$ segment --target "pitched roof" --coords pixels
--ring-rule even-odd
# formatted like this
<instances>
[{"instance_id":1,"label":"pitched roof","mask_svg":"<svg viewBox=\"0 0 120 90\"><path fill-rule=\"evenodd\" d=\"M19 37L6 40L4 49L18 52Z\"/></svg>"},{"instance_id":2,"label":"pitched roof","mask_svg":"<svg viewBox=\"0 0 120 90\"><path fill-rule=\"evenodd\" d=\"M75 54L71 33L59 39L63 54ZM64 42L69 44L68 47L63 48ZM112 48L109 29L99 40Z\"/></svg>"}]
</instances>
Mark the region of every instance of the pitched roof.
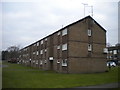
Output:
<instances>
[{"instance_id":1,"label":"pitched roof","mask_svg":"<svg viewBox=\"0 0 120 90\"><path fill-rule=\"evenodd\" d=\"M59 30L61 30L68 27L73 25L84 20L84 19L91 18L100 28L106 32L106 30L98 23L90 16L87 16L79 20L68 25L61 29Z\"/></svg>"},{"instance_id":2,"label":"pitched roof","mask_svg":"<svg viewBox=\"0 0 120 90\"><path fill-rule=\"evenodd\" d=\"M39 41L43 40L48 37L51 36L56 33L60 31L73 25L84 20L88 18L92 19L100 28L106 32L106 30L98 23L89 15L90 16L87 16L79 20L68 25L62 28L51 34L35 42L23 48L23 49L34 44Z\"/></svg>"}]
</instances>

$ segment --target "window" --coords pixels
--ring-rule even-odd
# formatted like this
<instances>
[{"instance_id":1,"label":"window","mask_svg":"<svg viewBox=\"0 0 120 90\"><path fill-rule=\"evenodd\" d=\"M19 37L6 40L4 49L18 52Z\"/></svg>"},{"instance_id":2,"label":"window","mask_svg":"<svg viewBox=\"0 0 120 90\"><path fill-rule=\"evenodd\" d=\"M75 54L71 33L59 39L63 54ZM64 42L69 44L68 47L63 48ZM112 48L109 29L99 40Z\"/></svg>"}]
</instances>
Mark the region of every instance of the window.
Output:
<instances>
[{"instance_id":1,"label":"window","mask_svg":"<svg viewBox=\"0 0 120 90\"><path fill-rule=\"evenodd\" d=\"M63 44L62 46L62 50L67 50L67 44Z\"/></svg>"},{"instance_id":2,"label":"window","mask_svg":"<svg viewBox=\"0 0 120 90\"><path fill-rule=\"evenodd\" d=\"M47 49L45 49L45 52L47 52Z\"/></svg>"},{"instance_id":3,"label":"window","mask_svg":"<svg viewBox=\"0 0 120 90\"><path fill-rule=\"evenodd\" d=\"M39 46L39 42L38 41L37 46Z\"/></svg>"},{"instance_id":4,"label":"window","mask_svg":"<svg viewBox=\"0 0 120 90\"><path fill-rule=\"evenodd\" d=\"M109 51L109 53L114 53L111 51Z\"/></svg>"},{"instance_id":5,"label":"window","mask_svg":"<svg viewBox=\"0 0 120 90\"><path fill-rule=\"evenodd\" d=\"M104 48L103 51L104 53L108 53L108 49L106 48Z\"/></svg>"},{"instance_id":6,"label":"window","mask_svg":"<svg viewBox=\"0 0 120 90\"><path fill-rule=\"evenodd\" d=\"M44 40L47 41L47 38Z\"/></svg>"},{"instance_id":7,"label":"window","mask_svg":"<svg viewBox=\"0 0 120 90\"><path fill-rule=\"evenodd\" d=\"M62 60L62 66L67 66L67 59L63 59L65 60Z\"/></svg>"},{"instance_id":8,"label":"window","mask_svg":"<svg viewBox=\"0 0 120 90\"><path fill-rule=\"evenodd\" d=\"M42 61L40 61L40 65L42 65Z\"/></svg>"},{"instance_id":9,"label":"window","mask_svg":"<svg viewBox=\"0 0 120 90\"><path fill-rule=\"evenodd\" d=\"M49 57L49 60L53 60L53 57Z\"/></svg>"},{"instance_id":10,"label":"window","mask_svg":"<svg viewBox=\"0 0 120 90\"><path fill-rule=\"evenodd\" d=\"M42 39L41 44L43 44L43 40Z\"/></svg>"},{"instance_id":11,"label":"window","mask_svg":"<svg viewBox=\"0 0 120 90\"><path fill-rule=\"evenodd\" d=\"M33 45L36 46L36 44Z\"/></svg>"},{"instance_id":12,"label":"window","mask_svg":"<svg viewBox=\"0 0 120 90\"><path fill-rule=\"evenodd\" d=\"M37 51L36 54L37 55L40 53Z\"/></svg>"},{"instance_id":13,"label":"window","mask_svg":"<svg viewBox=\"0 0 120 90\"><path fill-rule=\"evenodd\" d=\"M117 50L114 50L113 53L116 54L117 54Z\"/></svg>"},{"instance_id":14,"label":"window","mask_svg":"<svg viewBox=\"0 0 120 90\"><path fill-rule=\"evenodd\" d=\"M60 45L56 47L58 48L56 49L60 49Z\"/></svg>"},{"instance_id":15,"label":"window","mask_svg":"<svg viewBox=\"0 0 120 90\"><path fill-rule=\"evenodd\" d=\"M43 54L43 50L42 51L41 49L40 54Z\"/></svg>"},{"instance_id":16,"label":"window","mask_svg":"<svg viewBox=\"0 0 120 90\"><path fill-rule=\"evenodd\" d=\"M67 33L67 28L62 31L62 36L66 35Z\"/></svg>"},{"instance_id":17,"label":"window","mask_svg":"<svg viewBox=\"0 0 120 90\"><path fill-rule=\"evenodd\" d=\"M92 45L90 44L88 44L88 51L92 51Z\"/></svg>"},{"instance_id":18,"label":"window","mask_svg":"<svg viewBox=\"0 0 120 90\"><path fill-rule=\"evenodd\" d=\"M44 62L46 65L47 61L47 60L45 60Z\"/></svg>"},{"instance_id":19,"label":"window","mask_svg":"<svg viewBox=\"0 0 120 90\"><path fill-rule=\"evenodd\" d=\"M36 60L36 64L38 64L38 60Z\"/></svg>"},{"instance_id":20,"label":"window","mask_svg":"<svg viewBox=\"0 0 120 90\"><path fill-rule=\"evenodd\" d=\"M91 36L91 31L92 30L88 29L88 36Z\"/></svg>"},{"instance_id":21,"label":"window","mask_svg":"<svg viewBox=\"0 0 120 90\"><path fill-rule=\"evenodd\" d=\"M58 32L57 35L60 35L60 32Z\"/></svg>"},{"instance_id":22,"label":"window","mask_svg":"<svg viewBox=\"0 0 120 90\"><path fill-rule=\"evenodd\" d=\"M35 54L35 52L32 53Z\"/></svg>"}]
</instances>

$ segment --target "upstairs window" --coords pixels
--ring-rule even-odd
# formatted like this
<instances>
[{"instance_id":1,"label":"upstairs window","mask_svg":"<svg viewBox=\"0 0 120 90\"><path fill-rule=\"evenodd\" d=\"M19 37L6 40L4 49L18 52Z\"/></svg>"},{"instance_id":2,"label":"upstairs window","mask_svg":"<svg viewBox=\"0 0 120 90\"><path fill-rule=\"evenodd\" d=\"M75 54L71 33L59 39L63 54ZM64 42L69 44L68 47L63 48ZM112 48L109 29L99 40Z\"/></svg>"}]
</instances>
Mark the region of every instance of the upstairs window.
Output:
<instances>
[{"instance_id":1,"label":"upstairs window","mask_svg":"<svg viewBox=\"0 0 120 90\"><path fill-rule=\"evenodd\" d=\"M60 49L60 45L56 47L58 48L56 49Z\"/></svg>"},{"instance_id":2,"label":"upstairs window","mask_svg":"<svg viewBox=\"0 0 120 90\"><path fill-rule=\"evenodd\" d=\"M33 45L36 46L36 44Z\"/></svg>"},{"instance_id":3,"label":"upstairs window","mask_svg":"<svg viewBox=\"0 0 120 90\"><path fill-rule=\"evenodd\" d=\"M47 38L45 38L45 41L47 41Z\"/></svg>"},{"instance_id":4,"label":"upstairs window","mask_svg":"<svg viewBox=\"0 0 120 90\"><path fill-rule=\"evenodd\" d=\"M32 53L35 54L35 52Z\"/></svg>"},{"instance_id":5,"label":"upstairs window","mask_svg":"<svg viewBox=\"0 0 120 90\"><path fill-rule=\"evenodd\" d=\"M43 44L43 40L42 39L41 44Z\"/></svg>"},{"instance_id":6,"label":"upstairs window","mask_svg":"<svg viewBox=\"0 0 120 90\"><path fill-rule=\"evenodd\" d=\"M103 51L103 53L108 53L108 49L106 48L104 48Z\"/></svg>"},{"instance_id":7,"label":"upstairs window","mask_svg":"<svg viewBox=\"0 0 120 90\"><path fill-rule=\"evenodd\" d=\"M37 55L40 53L37 51L36 54Z\"/></svg>"},{"instance_id":8,"label":"upstairs window","mask_svg":"<svg viewBox=\"0 0 120 90\"><path fill-rule=\"evenodd\" d=\"M92 30L88 29L88 36L91 36L91 31Z\"/></svg>"},{"instance_id":9,"label":"upstairs window","mask_svg":"<svg viewBox=\"0 0 120 90\"><path fill-rule=\"evenodd\" d=\"M66 35L67 33L67 28L62 31L62 36Z\"/></svg>"},{"instance_id":10,"label":"upstairs window","mask_svg":"<svg viewBox=\"0 0 120 90\"><path fill-rule=\"evenodd\" d=\"M114 50L113 53L116 54L117 54L117 50Z\"/></svg>"},{"instance_id":11,"label":"upstairs window","mask_svg":"<svg viewBox=\"0 0 120 90\"><path fill-rule=\"evenodd\" d=\"M58 32L57 35L60 35L60 32Z\"/></svg>"},{"instance_id":12,"label":"upstairs window","mask_svg":"<svg viewBox=\"0 0 120 90\"><path fill-rule=\"evenodd\" d=\"M45 52L47 52L47 49L45 49Z\"/></svg>"},{"instance_id":13,"label":"upstairs window","mask_svg":"<svg viewBox=\"0 0 120 90\"><path fill-rule=\"evenodd\" d=\"M67 44L63 44L62 46L62 50L67 50Z\"/></svg>"},{"instance_id":14,"label":"upstairs window","mask_svg":"<svg viewBox=\"0 0 120 90\"><path fill-rule=\"evenodd\" d=\"M38 41L37 46L39 46L39 42Z\"/></svg>"},{"instance_id":15,"label":"upstairs window","mask_svg":"<svg viewBox=\"0 0 120 90\"><path fill-rule=\"evenodd\" d=\"M65 60L62 60L62 66L67 66L67 59L63 59Z\"/></svg>"},{"instance_id":16,"label":"upstairs window","mask_svg":"<svg viewBox=\"0 0 120 90\"><path fill-rule=\"evenodd\" d=\"M92 51L92 45L90 44L88 44L88 51Z\"/></svg>"},{"instance_id":17,"label":"upstairs window","mask_svg":"<svg viewBox=\"0 0 120 90\"><path fill-rule=\"evenodd\" d=\"M41 49L40 54L43 54L43 50L42 51Z\"/></svg>"}]
</instances>

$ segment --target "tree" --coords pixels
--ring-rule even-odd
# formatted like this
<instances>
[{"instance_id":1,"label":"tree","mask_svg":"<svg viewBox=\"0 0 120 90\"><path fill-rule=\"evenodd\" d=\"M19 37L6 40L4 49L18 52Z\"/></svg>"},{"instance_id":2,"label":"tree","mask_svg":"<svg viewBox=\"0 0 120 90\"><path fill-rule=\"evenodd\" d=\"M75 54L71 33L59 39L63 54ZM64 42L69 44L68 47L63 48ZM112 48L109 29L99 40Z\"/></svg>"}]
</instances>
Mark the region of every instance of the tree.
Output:
<instances>
[{"instance_id":1,"label":"tree","mask_svg":"<svg viewBox=\"0 0 120 90\"><path fill-rule=\"evenodd\" d=\"M2 51L2 60L7 60L8 58L8 51Z\"/></svg>"},{"instance_id":2,"label":"tree","mask_svg":"<svg viewBox=\"0 0 120 90\"><path fill-rule=\"evenodd\" d=\"M12 61L12 60L17 61L17 60L19 57L19 46L11 46L9 47L8 47L6 51L2 51L2 58L3 60L7 60Z\"/></svg>"}]
</instances>

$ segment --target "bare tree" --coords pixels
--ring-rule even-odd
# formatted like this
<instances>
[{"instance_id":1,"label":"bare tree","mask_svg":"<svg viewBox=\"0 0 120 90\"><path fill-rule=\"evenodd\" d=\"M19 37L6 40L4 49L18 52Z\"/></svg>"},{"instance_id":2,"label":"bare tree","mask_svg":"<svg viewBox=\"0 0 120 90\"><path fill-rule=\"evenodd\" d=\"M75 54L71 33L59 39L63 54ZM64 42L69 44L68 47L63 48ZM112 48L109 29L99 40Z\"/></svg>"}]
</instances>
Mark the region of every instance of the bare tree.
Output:
<instances>
[{"instance_id":1,"label":"bare tree","mask_svg":"<svg viewBox=\"0 0 120 90\"><path fill-rule=\"evenodd\" d=\"M7 59L9 59L9 61L14 62L16 62L18 60L19 56L19 46L11 46L9 47L8 47L6 51L8 52L7 55Z\"/></svg>"},{"instance_id":2,"label":"bare tree","mask_svg":"<svg viewBox=\"0 0 120 90\"><path fill-rule=\"evenodd\" d=\"M109 42L108 44L107 42L106 47L108 47L112 46Z\"/></svg>"}]
</instances>

